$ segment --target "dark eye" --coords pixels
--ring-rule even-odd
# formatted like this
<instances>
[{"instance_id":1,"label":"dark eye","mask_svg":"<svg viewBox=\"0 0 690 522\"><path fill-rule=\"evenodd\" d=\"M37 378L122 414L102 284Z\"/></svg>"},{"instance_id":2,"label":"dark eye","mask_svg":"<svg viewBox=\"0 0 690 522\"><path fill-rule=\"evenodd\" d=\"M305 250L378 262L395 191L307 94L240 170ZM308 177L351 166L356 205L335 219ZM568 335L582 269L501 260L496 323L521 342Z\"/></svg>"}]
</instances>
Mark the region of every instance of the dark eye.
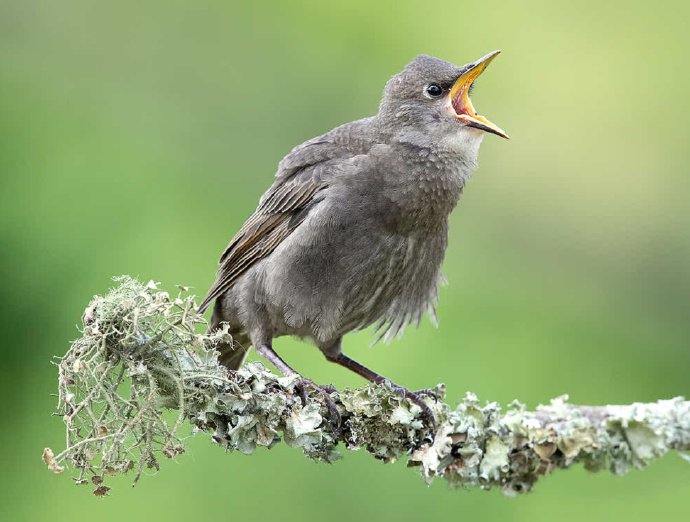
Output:
<instances>
[{"instance_id":1,"label":"dark eye","mask_svg":"<svg viewBox=\"0 0 690 522\"><path fill-rule=\"evenodd\" d=\"M426 87L425 91L428 96L434 98L441 96L443 93L443 88L439 85L435 83L431 83Z\"/></svg>"}]
</instances>

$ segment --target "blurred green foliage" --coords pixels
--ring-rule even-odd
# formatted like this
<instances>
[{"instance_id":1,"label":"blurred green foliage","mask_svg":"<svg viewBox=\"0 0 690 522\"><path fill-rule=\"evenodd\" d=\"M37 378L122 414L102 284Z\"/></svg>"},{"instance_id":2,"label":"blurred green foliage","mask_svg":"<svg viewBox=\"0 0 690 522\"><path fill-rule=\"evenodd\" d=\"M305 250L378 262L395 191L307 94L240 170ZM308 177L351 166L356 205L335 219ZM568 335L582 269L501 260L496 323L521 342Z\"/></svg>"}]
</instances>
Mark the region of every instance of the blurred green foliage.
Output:
<instances>
[{"instance_id":1,"label":"blurred green foliage","mask_svg":"<svg viewBox=\"0 0 690 522\"><path fill-rule=\"evenodd\" d=\"M278 160L293 146L340 123L374 113L384 82L422 51L462 64L498 47L505 52L481 79L474 95L475 106L512 135L510 143L488 135L482 147L481 166L452 218L450 248L443 268L451 284L442 290L439 330L427 322L390 345L369 349L369 332L346 337L346 352L412 389L446 382L451 401L470 389L486 399L505 401L518 398L532 405L566 391L578 403L625 403L690 394L690 154L690 70L687 66L689 6L682 2L406 2L353 0L346 2L122 1L118 2L9 0L0 4L0 272L3 282L1 379L3 406L0 514L3 520L179 520L201 517L265 520L447 519L484 520L679 519L689 511L690 467L675 456L624 478L570 471L545 479L530 496L508 500L497 493L449 491L440 483L428 489L411 469L374 463L365 455L351 454L333 466L313 464L284 446L249 457L224 454L203 435L190 441L189 452L131 491L123 480L109 499L98 499L47 471L39 458L44 444L59 448L63 440L61 419L52 417L56 376L50 356L63 354L90 297L107 289L110 276L123 273L162 281L164 286L192 284L203 294L212 281L218 255L270 182ZM330 365L309 345L283 338L275 346L294 366L316 380L341 386L362 384L357 377Z\"/></svg>"}]
</instances>

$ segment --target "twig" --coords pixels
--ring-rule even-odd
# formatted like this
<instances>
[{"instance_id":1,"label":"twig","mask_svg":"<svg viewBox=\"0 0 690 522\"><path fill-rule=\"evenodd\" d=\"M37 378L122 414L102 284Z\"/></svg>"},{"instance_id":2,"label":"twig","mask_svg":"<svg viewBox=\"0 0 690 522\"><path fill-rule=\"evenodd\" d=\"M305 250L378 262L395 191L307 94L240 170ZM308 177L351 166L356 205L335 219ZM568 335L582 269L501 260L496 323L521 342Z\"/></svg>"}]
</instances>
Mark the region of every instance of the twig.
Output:
<instances>
[{"instance_id":1,"label":"twig","mask_svg":"<svg viewBox=\"0 0 690 522\"><path fill-rule=\"evenodd\" d=\"M151 283L145 286L130 278L119 278L120 285L105 296L95 298L84 313L84 331L59 364L59 407L66 425L66 449L56 457L49 448L42 457L53 472L60 473L67 463L78 469L78 482L85 483L84 474L92 474L97 496L108 492L102 476L135 470L135 483L146 467L158 469L157 456L174 457L185 451L176 433L185 419L226 449L251 453L259 446L270 448L282 440L291 447L300 448L308 458L329 462L339 458L338 449L355 450L362 448L379 460L392 461L407 455L409 465L417 466L427 483L440 476L453 486L501 487L507 494L529 491L541 476L579 462L592 471L607 469L618 475L643 466L671 450L690 450L690 402L682 398L621 406L575 406L562 397L532 411L516 401L504 409L495 403L482 404L470 393L454 408L442 402L442 387L438 387L439 398L425 398L438 423L432 438L419 408L386 384L332 392L331 396L343 420L335 432L322 396L311 391L303 398L293 378L278 377L256 362L231 373L221 366L212 348L221 342L232 342L224 329L204 336L196 333L197 326L206 324L194 311L193 297L180 295L174 300ZM176 409L179 415L171 428L162 417L162 408ZM116 406L120 401L127 405L121 410Z\"/></svg>"}]
</instances>

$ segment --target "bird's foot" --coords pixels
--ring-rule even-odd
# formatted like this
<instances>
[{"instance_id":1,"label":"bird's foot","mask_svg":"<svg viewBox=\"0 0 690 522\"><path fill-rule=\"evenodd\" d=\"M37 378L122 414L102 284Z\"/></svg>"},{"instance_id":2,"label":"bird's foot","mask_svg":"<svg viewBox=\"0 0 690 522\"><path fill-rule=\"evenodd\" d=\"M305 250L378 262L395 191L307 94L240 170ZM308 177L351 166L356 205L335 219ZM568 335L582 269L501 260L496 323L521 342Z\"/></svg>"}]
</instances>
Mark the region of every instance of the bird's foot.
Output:
<instances>
[{"instance_id":1,"label":"bird's foot","mask_svg":"<svg viewBox=\"0 0 690 522\"><path fill-rule=\"evenodd\" d=\"M441 399L441 397L438 390L434 388L423 388L425 389L416 390L411 392L419 396L427 396L432 398L437 401Z\"/></svg>"},{"instance_id":2,"label":"bird's foot","mask_svg":"<svg viewBox=\"0 0 690 522\"><path fill-rule=\"evenodd\" d=\"M310 388L321 395L329 411L330 421L333 434L337 439L341 432L341 415L331 395L336 389L331 385L320 386L309 379L302 377L295 383L295 388L299 390L302 400L302 404L305 405L307 401L307 389Z\"/></svg>"},{"instance_id":3,"label":"bird's foot","mask_svg":"<svg viewBox=\"0 0 690 522\"><path fill-rule=\"evenodd\" d=\"M403 397L409 400L421 408L421 415L429 430L426 435L429 442L433 442L437 426L436 420L432 411L421 396L426 395L432 395L435 399L436 397L432 390L422 390L415 392L401 386L391 383L393 389Z\"/></svg>"}]
</instances>

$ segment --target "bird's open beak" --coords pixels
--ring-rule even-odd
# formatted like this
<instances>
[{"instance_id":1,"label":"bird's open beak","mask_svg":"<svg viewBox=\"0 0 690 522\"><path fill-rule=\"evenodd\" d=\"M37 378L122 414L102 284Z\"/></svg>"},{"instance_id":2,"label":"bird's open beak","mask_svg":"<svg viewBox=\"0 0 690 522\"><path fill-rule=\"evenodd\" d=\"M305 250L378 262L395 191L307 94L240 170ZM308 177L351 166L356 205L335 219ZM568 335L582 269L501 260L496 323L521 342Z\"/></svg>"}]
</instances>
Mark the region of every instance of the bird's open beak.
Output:
<instances>
[{"instance_id":1,"label":"bird's open beak","mask_svg":"<svg viewBox=\"0 0 690 522\"><path fill-rule=\"evenodd\" d=\"M500 128L476 112L469 97L469 91L472 84L482 73L490 63L500 52L497 50L468 65L468 69L456 80L450 91L450 98L451 104L456 114L457 119L463 122L467 125L484 131L496 134L509 140L509 136Z\"/></svg>"}]
</instances>

